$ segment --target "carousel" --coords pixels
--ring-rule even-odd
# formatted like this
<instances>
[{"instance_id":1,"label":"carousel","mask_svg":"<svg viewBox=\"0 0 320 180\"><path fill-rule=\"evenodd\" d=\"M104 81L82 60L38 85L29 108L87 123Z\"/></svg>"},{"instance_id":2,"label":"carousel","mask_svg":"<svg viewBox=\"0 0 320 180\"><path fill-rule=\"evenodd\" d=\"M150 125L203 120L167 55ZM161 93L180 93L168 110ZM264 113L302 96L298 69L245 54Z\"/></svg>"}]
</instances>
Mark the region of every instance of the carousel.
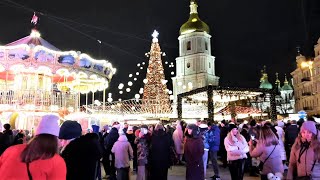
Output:
<instances>
[{"instance_id":1,"label":"carousel","mask_svg":"<svg viewBox=\"0 0 320 180\"><path fill-rule=\"evenodd\" d=\"M68 114L80 111L80 94L87 94L90 92L103 91L104 93L116 71L113 67L111 63L105 60L98 60L94 59L88 55L77 51L62 51L57 48L42 38L37 30L33 29L30 35L21 39L0 47L0 119L2 123L10 123L14 129L31 129L37 125L41 116L45 114L52 113L58 114L63 119Z\"/></svg>"}]
</instances>

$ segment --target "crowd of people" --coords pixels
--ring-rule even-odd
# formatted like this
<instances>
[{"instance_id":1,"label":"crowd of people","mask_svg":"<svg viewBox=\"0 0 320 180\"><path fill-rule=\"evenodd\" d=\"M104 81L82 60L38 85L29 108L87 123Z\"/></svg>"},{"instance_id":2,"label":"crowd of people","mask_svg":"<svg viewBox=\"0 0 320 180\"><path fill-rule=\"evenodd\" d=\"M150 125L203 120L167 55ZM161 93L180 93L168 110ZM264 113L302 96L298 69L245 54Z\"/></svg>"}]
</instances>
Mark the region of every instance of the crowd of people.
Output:
<instances>
[{"instance_id":1,"label":"crowd of people","mask_svg":"<svg viewBox=\"0 0 320 180\"><path fill-rule=\"evenodd\" d=\"M293 120L286 123L280 120L275 122L250 119L247 123L233 119L229 122L224 120L218 123L204 120L189 124L179 120L171 125L164 125L160 123L155 125L149 125L131 126L125 123L113 122L112 126L106 125L101 128L96 125L92 125L92 129L84 135L80 124L75 121L65 121L59 126L59 117L54 115L45 115L34 132L12 130L9 124L3 124L4 130L0 134L0 179L35 179L99 180L103 179L120 180L129 180L131 172L136 173L136 180L168 180L168 169L173 166L186 166L186 180L204 180L207 176L207 170L211 164L214 174L210 179L220 180L220 169L228 167L232 180L242 180L246 172L250 176L260 176L261 180L266 180L274 178L293 180L320 179L320 134L316 123L313 118L309 118L305 121L301 119L297 122Z\"/></svg>"}]
</instances>

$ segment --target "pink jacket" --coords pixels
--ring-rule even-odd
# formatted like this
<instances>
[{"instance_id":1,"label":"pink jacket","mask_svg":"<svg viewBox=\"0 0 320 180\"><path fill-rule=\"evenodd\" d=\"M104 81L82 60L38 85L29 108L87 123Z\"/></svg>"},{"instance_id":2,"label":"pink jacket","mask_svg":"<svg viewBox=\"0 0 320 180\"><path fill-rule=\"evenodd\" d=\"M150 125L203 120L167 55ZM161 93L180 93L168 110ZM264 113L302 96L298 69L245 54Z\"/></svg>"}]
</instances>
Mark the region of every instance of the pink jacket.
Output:
<instances>
[{"instance_id":1,"label":"pink jacket","mask_svg":"<svg viewBox=\"0 0 320 180\"><path fill-rule=\"evenodd\" d=\"M125 135L120 135L118 139L113 146L111 151L115 154L115 167L118 168L123 168L130 167L129 161L133 156L133 152L132 148ZM129 156L130 154L130 158Z\"/></svg>"},{"instance_id":2,"label":"pink jacket","mask_svg":"<svg viewBox=\"0 0 320 180\"><path fill-rule=\"evenodd\" d=\"M297 172L298 177L302 176L306 176L311 174L313 179L317 180L320 179L320 166L319 162L316 162L312 172L311 171L314 161L314 152L312 148L308 148L301 156L300 159L300 163L298 162L300 149L301 148L297 149L294 147L295 145L292 146L291 151L289 165L287 176L287 180L292 180L293 178L293 172Z\"/></svg>"},{"instance_id":3,"label":"pink jacket","mask_svg":"<svg viewBox=\"0 0 320 180\"><path fill-rule=\"evenodd\" d=\"M246 152L247 154L249 151L248 143L242 135L239 136L241 136L241 140L240 141L235 137L231 135L230 131L227 136L224 140L224 144L227 152L227 160L230 161L247 158ZM232 136L231 139L232 137L232 141L229 140L229 137Z\"/></svg>"}]
</instances>

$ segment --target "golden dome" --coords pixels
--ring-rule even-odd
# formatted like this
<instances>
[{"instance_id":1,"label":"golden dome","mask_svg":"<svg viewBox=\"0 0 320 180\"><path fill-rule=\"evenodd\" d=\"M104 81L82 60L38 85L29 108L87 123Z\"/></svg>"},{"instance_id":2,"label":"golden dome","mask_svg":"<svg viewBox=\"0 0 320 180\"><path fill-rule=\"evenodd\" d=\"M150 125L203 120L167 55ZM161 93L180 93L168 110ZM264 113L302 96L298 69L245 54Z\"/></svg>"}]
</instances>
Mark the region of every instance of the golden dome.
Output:
<instances>
[{"instance_id":1,"label":"golden dome","mask_svg":"<svg viewBox=\"0 0 320 180\"><path fill-rule=\"evenodd\" d=\"M196 0L191 0L190 3L190 16L187 22L183 24L180 28L180 35L182 35L193 32L205 32L209 33L210 30L208 25L205 22L201 21L198 15L197 9L198 5L197 6Z\"/></svg>"}]
</instances>

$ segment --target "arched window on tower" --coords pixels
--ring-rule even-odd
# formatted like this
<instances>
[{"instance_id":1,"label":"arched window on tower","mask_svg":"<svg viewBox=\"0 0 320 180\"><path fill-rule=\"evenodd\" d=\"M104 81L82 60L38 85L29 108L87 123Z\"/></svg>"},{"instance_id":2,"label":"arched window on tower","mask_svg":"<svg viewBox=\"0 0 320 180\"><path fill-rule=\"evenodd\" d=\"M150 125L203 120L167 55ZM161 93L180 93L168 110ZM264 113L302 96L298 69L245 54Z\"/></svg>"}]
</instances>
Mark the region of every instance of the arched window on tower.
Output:
<instances>
[{"instance_id":1,"label":"arched window on tower","mask_svg":"<svg viewBox=\"0 0 320 180\"><path fill-rule=\"evenodd\" d=\"M191 50L191 41L188 41L187 44L187 50Z\"/></svg>"}]
</instances>

